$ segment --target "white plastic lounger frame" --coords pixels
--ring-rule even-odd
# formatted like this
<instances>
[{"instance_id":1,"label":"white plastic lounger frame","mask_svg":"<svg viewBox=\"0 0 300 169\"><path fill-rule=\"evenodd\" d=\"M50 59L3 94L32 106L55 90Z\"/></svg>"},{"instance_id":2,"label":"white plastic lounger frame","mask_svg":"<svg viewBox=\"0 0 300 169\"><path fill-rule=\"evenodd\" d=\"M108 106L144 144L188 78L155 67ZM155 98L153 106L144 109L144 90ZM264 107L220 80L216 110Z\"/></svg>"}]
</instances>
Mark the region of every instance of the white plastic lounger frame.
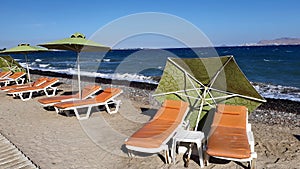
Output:
<instances>
[{"instance_id":1,"label":"white plastic lounger frame","mask_svg":"<svg viewBox=\"0 0 300 169\"><path fill-rule=\"evenodd\" d=\"M45 93L47 97L50 97L55 95L56 93L57 87L53 87L51 86L55 84L60 80L56 80L56 81L43 88L40 88L29 90L17 92L12 92L7 94L9 95L13 95L13 97L17 97L18 96L20 97L22 101L27 101L31 99L34 92L41 92L41 91ZM24 96L29 93L28 97L24 97ZM52 93L52 94L49 93L53 92ZM50 90L51 92L48 91Z\"/></svg>"},{"instance_id":2,"label":"white plastic lounger frame","mask_svg":"<svg viewBox=\"0 0 300 169\"><path fill-rule=\"evenodd\" d=\"M18 85L24 84L25 80L25 78L21 78L27 74L25 74L15 79L9 78L4 79L1 81L0 82L1 83L5 84L3 85L6 86L12 82L14 82Z\"/></svg>"},{"instance_id":3,"label":"white plastic lounger frame","mask_svg":"<svg viewBox=\"0 0 300 169\"><path fill-rule=\"evenodd\" d=\"M156 148L146 148L134 146L129 145L125 145L128 150L128 156L133 159L134 155L133 151L146 153L153 154L158 153L162 151L163 149L164 153L165 161L168 165L169 163L170 165L172 158L170 158L169 149L168 142L169 142L171 138L173 138L176 133L182 128L186 129L186 127L188 124L183 120L178 126L165 140L161 145L160 147ZM186 116L190 109L188 107L187 109L183 117L184 120ZM124 141L126 142L129 138L128 138ZM169 146L172 147L172 145ZM171 152L173 151L172 149ZM171 142L170 144L172 144Z\"/></svg>"},{"instance_id":4,"label":"white plastic lounger frame","mask_svg":"<svg viewBox=\"0 0 300 169\"><path fill-rule=\"evenodd\" d=\"M121 89L121 92L113 96L104 102L101 102L93 104L89 104L77 106L71 107L66 108L62 109L55 107L55 104L54 107L55 109L58 114L64 111L73 110L78 120L84 120L89 118L91 113L92 108L98 106L105 105L105 107L108 113L111 114L117 113L119 109L121 102L121 100L115 100L115 98L119 96L119 95L124 92ZM87 108L86 115L84 116L80 116L78 109L84 109L82 108ZM109 105L111 104L115 104L115 110L113 111L110 110Z\"/></svg>"}]
</instances>

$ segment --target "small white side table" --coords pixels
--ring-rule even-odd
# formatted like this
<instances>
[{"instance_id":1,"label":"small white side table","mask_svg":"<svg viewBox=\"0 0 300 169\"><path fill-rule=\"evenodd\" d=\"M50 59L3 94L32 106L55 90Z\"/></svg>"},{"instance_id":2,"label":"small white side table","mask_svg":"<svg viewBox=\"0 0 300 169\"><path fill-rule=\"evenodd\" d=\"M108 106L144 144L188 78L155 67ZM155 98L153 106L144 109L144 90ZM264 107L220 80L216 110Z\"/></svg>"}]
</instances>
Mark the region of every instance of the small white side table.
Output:
<instances>
[{"instance_id":1,"label":"small white side table","mask_svg":"<svg viewBox=\"0 0 300 169\"><path fill-rule=\"evenodd\" d=\"M182 129L180 129L173 138L172 149L172 161L175 162L176 156L176 145L181 142L185 142L194 143L196 144L199 156L199 160L200 166L202 169L204 166L203 159L203 155L202 144L205 140L205 137L203 132L199 131L190 131Z\"/></svg>"}]
</instances>

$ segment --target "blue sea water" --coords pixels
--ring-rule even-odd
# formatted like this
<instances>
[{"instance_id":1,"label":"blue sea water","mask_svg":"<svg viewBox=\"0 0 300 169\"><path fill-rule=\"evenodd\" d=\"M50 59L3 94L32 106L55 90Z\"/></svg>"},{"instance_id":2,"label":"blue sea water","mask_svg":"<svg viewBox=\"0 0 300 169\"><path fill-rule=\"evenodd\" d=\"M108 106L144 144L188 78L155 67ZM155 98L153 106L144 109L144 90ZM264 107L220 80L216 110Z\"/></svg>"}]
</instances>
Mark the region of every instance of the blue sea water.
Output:
<instances>
[{"instance_id":1,"label":"blue sea water","mask_svg":"<svg viewBox=\"0 0 300 169\"><path fill-rule=\"evenodd\" d=\"M287 46L258 46L228 47L202 48L152 49L135 49L113 50L107 53L80 53L79 55L82 74L88 76L99 76L105 78L153 83L159 83L152 78L161 76L168 57L190 58L197 57L209 57L216 56L233 55L238 64L249 80L256 83L254 85L259 92L266 97L277 98L281 98L300 101L300 46L295 45ZM76 53L69 51L51 51L53 52L34 53L28 54L30 68L72 74L76 74ZM25 60L23 54L12 54L12 57L16 59L24 65Z\"/></svg>"}]
</instances>

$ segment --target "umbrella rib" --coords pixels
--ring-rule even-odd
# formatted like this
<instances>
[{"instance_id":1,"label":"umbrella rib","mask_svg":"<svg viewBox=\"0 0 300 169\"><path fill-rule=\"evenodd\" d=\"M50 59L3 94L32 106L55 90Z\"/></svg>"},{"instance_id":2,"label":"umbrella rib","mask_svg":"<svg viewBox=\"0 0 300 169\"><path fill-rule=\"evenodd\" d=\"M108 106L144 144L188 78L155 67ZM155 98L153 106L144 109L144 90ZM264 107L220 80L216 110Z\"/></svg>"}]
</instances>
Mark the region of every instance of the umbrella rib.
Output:
<instances>
[{"instance_id":1,"label":"umbrella rib","mask_svg":"<svg viewBox=\"0 0 300 169\"><path fill-rule=\"evenodd\" d=\"M196 90L196 86L193 84L192 80L188 77L189 80L196 92L201 99L203 98L199 92L200 91ZM184 73L187 75L187 72Z\"/></svg>"},{"instance_id":2,"label":"umbrella rib","mask_svg":"<svg viewBox=\"0 0 300 169\"><path fill-rule=\"evenodd\" d=\"M212 95L209 89L208 93L211 98L211 101L212 99L215 105L217 104L215 99Z\"/></svg>"},{"instance_id":3,"label":"umbrella rib","mask_svg":"<svg viewBox=\"0 0 300 169\"><path fill-rule=\"evenodd\" d=\"M233 57L231 56L226 62L217 72L214 76L212 80L213 81L209 81L211 82L207 85L210 87L213 85L217 78L220 73L230 61L231 61Z\"/></svg>"},{"instance_id":4,"label":"umbrella rib","mask_svg":"<svg viewBox=\"0 0 300 169\"><path fill-rule=\"evenodd\" d=\"M261 102L267 102L265 100L259 99L254 97L242 95L238 94L225 91L223 91L213 88L210 89L221 93L222 93L230 95L234 95L240 97L249 99Z\"/></svg>"},{"instance_id":5,"label":"umbrella rib","mask_svg":"<svg viewBox=\"0 0 300 169\"><path fill-rule=\"evenodd\" d=\"M211 98L207 100L211 100L216 99L214 100L228 98L238 96L238 94L233 94L231 95L224 96L214 97L213 99Z\"/></svg>"},{"instance_id":6,"label":"umbrella rib","mask_svg":"<svg viewBox=\"0 0 300 169\"><path fill-rule=\"evenodd\" d=\"M170 94L177 94L183 92L189 91L200 90L204 88L196 88L194 89L188 89L175 91L162 93L156 94L151 95L155 97L158 96Z\"/></svg>"}]
</instances>

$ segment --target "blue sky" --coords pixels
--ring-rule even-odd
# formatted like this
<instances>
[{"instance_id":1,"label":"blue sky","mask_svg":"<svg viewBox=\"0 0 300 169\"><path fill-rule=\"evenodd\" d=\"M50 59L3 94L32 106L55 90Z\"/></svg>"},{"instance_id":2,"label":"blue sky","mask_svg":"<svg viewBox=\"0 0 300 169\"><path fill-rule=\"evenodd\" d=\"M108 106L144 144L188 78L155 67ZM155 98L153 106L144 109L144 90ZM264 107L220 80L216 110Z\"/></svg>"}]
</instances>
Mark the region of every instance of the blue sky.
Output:
<instances>
[{"instance_id":1,"label":"blue sky","mask_svg":"<svg viewBox=\"0 0 300 169\"><path fill-rule=\"evenodd\" d=\"M180 0L164 1L153 1L147 0L143 1L133 0L120 1L115 0L103 1L75 0L71 1L65 0L39 0L5 0L1 2L1 29L0 48L16 46L18 43L25 42L34 45L67 37L74 32L82 32L88 37L94 34L98 29L119 18L132 14L144 12L159 12L174 15L186 20L194 25L202 31L210 40L215 45L236 45L246 43L251 43L266 39L273 39L283 37L295 37L300 38L300 1L296 0L253 0L249 1L239 0L196 0L184 1ZM161 42L158 40L156 45L164 45L165 42ZM124 26L120 30L124 30L128 28Z\"/></svg>"}]
</instances>

